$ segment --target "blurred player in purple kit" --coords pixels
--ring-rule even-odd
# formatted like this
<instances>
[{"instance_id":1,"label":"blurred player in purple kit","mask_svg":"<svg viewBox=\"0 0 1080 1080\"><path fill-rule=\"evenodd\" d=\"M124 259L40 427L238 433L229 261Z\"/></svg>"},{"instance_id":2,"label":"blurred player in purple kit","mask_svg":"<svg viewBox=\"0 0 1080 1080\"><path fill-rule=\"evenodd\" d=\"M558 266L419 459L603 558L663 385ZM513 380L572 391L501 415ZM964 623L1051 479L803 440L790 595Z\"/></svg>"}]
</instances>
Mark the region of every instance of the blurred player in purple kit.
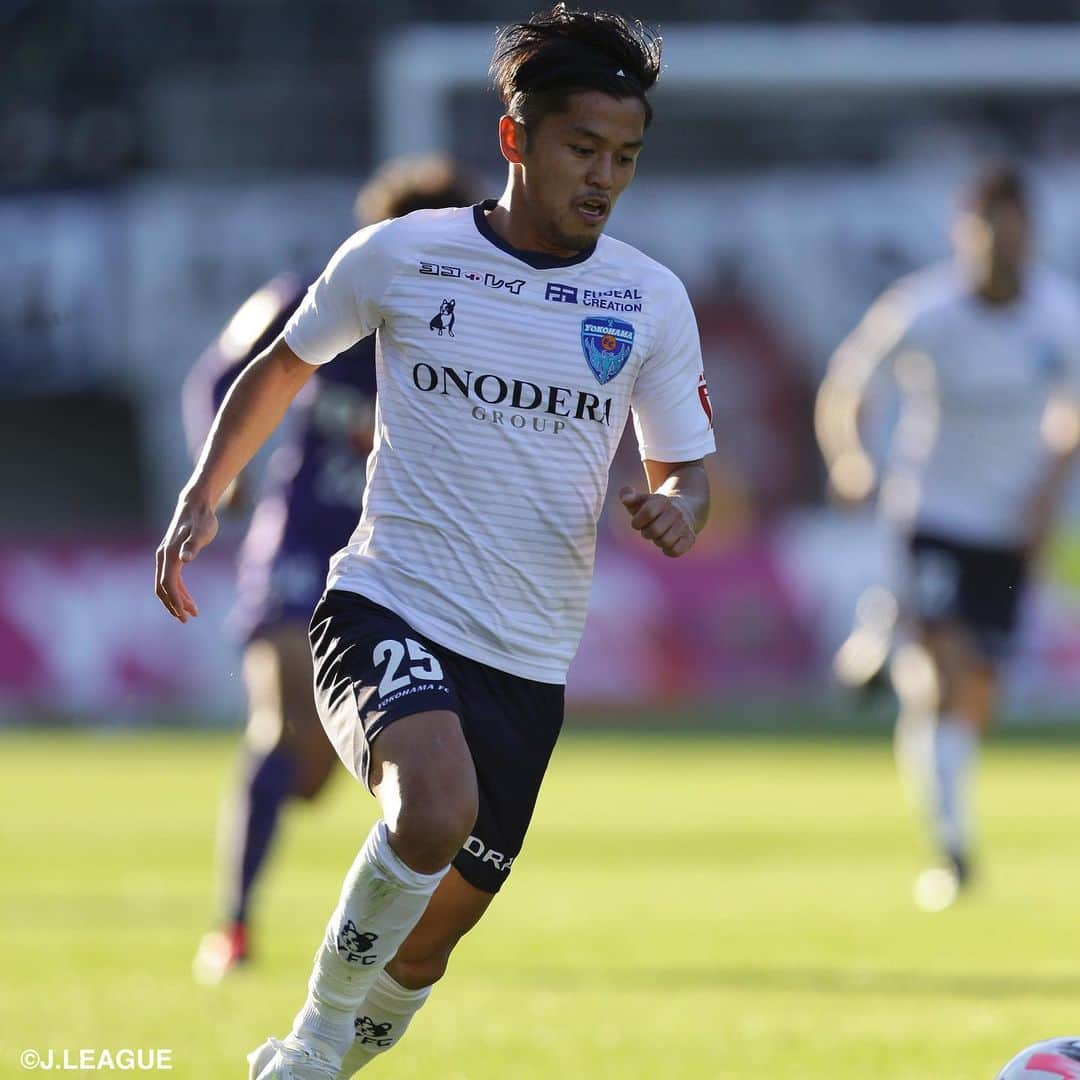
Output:
<instances>
[{"instance_id":1,"label":"blurred player in purple kit","mask_svg":"<svg viewBox=\"0 0 1080 1080\"><path fill-rule=\"evenodd\" d=\"M283 442L269 461L265 483L240 552L237 603L230 620L233 633L243 645L243 675L249 708L242 770L222 814L219 859L224 898L221 927L202 939L193 967L198 980L213 984L248 955L248 929L251 894L270 849L281 808L292 799L313 800L323 788L337 758L318 718L312 690L313 668L306 627L323 588L330 556L348 540L361 509L366 467L375 427L374 335L350 347L309 381L290 409ZM278 337L316 275L282 273L248 299L194 367L185 384L183 398L185 429L196 458L227 391L246 365ZM471 204L476 195L472 181L448 158L435 155L388 162L359 193L356 216L363 223L399 217L414 210ZM236 503L239 484L234 484L225 501Z\"/></svg>"}]
</instances>

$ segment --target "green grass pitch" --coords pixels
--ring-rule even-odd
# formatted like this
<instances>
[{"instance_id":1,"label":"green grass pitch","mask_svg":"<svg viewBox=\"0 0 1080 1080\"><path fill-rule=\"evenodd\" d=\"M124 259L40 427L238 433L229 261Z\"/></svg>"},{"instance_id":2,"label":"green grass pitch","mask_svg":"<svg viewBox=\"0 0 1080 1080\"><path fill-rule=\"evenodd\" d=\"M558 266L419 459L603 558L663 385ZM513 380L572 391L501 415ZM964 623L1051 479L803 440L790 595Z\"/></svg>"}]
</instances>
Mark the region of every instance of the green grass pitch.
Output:
<instances>
[{"instance_id":1,"label":"green grass pitch","mask_svg":"<svg viewBox=\"0 0 1080 1080\"><path fill-rule=\"evenodd\" d=\"M459 948L449 973L400 1047L364 1074L375 1080L657 1080L772 1077L805 1080L989 1080L1011 1054L1037 1038L1079 1030L1080 779L1074 746L1028 742L998 742L985 755L980 788L985 872L976 895L945 914L922 915L910 904L910 885L924 854L912 817L900 801L885 740L570 734L556 753L526 850L486 920ZM345 870L374 817L374 803L343 774L323 803L290 816L257 909L258 962L216 991L190 980L191 952L214 912L209 884L214 818L235 742L214 735L30 735L7 732L0 756L0 1077L18 1077L20 1050L172 1048L175 1076L214 1080L247 1076L243 1055L270 1034L284 1035L302 998L311 958Z\"/></svg>"}]
</instances>

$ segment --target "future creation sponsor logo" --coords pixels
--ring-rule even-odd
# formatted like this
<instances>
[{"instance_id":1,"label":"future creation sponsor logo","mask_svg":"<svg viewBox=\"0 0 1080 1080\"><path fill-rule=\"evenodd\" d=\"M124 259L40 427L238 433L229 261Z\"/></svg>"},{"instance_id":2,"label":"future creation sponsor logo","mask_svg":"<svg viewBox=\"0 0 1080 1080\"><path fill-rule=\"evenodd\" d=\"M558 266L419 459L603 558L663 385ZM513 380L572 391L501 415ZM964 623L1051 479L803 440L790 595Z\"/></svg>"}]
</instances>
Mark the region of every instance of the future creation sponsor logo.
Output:
<instances>
[{"instance_id":1,"label":"future creation sponsor logo","mask_svg":"<svg viewBox=\"0 0 1080 1080\"><path fill-rule=\"evenodd\" d=\"M545 294L545 300L563 303L578 304L578 290L576 287L554 282L549 282L546 287Z\"/></svg>"},{"instance_id":2,"label":"future creation sponsor logo","mask_svg":"<svg viewBox=\"0 0 1080 1080\"><path fill-rule=\"evenodd\" d=\"M509 380L493 373L483 373L420 362L413 365L412 382L420 392L460 397L473 403L470 412L472 419L510 428L557 435L563 432L569 422L587 421L611 427L612 400L587 391L552 385L546 386L520 379Z\"/></svg>"},{"instance_id":3,"label":"future creation sponsor logo","mask_svg":"<svg viewBox=\"0 0 1080 1080\"><path fill-rule=\"evenodd\" d=\"M423 275L467 281L497 290L502 289L514 295L519 295L526 283L525 279L508 280L490 272L479 273L469 269L450 264L419 261L419 273Z\"/></svg>"},{"instance_id":4,"label":"future creation sponsor logo","mask_svg":"<svg viewBox=\"0 0 1080 1080\"><path fill-rule=\"evenodd\" d=\"M643 305L643 296L641 290L636 288L615 288L599 290L573 286L557 282L548 282L545 292L545 300L553 302L576 304L589 307L622 312L641 312Z\"/></svg>"}]
</instances>

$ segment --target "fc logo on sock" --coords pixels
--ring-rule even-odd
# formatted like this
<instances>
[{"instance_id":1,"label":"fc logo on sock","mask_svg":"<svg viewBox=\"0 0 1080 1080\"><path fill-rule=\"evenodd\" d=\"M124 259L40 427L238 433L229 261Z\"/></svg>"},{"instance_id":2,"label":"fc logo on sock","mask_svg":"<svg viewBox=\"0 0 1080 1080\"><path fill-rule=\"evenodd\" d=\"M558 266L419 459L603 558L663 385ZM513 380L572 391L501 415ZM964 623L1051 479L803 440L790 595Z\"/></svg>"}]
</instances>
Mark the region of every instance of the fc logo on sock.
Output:
<instances>
[{"instance_id":1,"label":"fc logo on sock","mask_svg":"<svg viewBox=\"0 0 1080 1080\"><path fill-rule=\"evenodd\" d=\"M394 1039L388 1036L392 1029L392 1022L375 1023L369 1016L358 1016L355 1021L356 1038L363 1045L373 1044L385 1049L393 1044Z\"/></svg>"},{"instance_id":2,"label":"fc logo on sock","mask_svg":"<svg viewBox=\"0 0 1080 1080\"><path fill-rule=\"evenodd\" d=\"M345 956L346 961L370 966L376 963L377 957L371 952L379 935L368 932L359 932L353 920L347 920L339 933L337 939L337 951Z\"/></svg>"}]
</instances>

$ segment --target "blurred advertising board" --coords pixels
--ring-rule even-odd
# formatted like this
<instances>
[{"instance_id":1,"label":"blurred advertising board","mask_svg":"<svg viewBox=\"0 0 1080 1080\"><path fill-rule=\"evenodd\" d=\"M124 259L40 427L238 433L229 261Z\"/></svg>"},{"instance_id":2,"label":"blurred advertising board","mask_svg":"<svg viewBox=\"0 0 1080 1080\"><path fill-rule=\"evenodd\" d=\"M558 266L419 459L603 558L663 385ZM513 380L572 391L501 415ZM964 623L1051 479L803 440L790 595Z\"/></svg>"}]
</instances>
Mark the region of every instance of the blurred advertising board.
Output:
<instances>
[{"instance_id":1,"label":"blurred advertising board","mask_svg":"<svg viewBox=\"0 0 1080 1080\"><path fill-rule=\"evenodd\" d=\"M896 582L889 545L869 519L852 520L820 510L788 517L775 527L716 544L705 535L690 559L669 560L634 535L605 534L599 547L586 629L568 680L568 700L574 708L675 708L735 700L812 704L827 701L832 690L830 657L850 628L853 609L862 587ZM200 618L183 626L165 614L153 591L153 539L0 544L0 720L25 721L41 718L102 723L238 720L243 706L238 647L224 631L234 592L235 545L229 537L203 553L184 575L200 607ZM1080 708L1080 593L1064 583L1044 579L1031 593L1007 685L1012 711L1070 716Z\"/></svg>"}]
</instances>

